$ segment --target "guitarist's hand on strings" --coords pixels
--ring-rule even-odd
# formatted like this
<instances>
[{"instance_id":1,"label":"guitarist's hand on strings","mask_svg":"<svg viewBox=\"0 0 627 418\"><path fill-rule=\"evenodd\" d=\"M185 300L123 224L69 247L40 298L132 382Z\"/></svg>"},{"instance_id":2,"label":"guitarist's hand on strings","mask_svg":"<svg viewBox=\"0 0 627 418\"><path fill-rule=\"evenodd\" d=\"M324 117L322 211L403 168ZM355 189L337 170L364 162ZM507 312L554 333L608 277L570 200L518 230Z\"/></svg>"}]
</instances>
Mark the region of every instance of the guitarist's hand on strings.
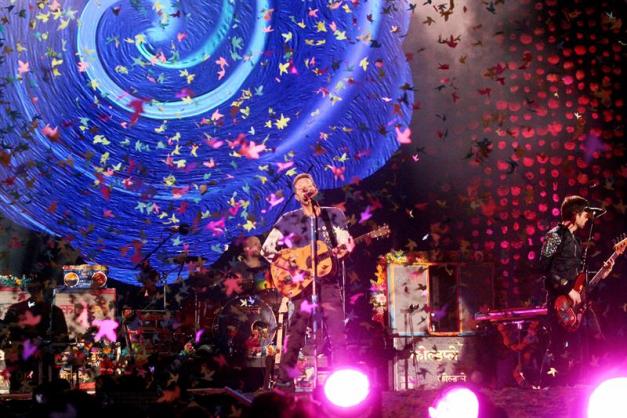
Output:
<instances>
[{"instance_id":1,"label":"guitarist's hand on strings","mask_svg":"<svg viewBox=\"0 0 627 418\"><path fill-rule=\"evenodd\" d=\"M568 295L573 302L574 306L576 306L580 304L581 302L581 297L580 293L575 290L576 289L571 289Z\"/></svg>"},{"instance_id":2,"label":"guitarist's hand on strings","mask_svg":"<svg viewBox=\"0 0 627 418\"><path fill-rule=\"evenodd\" d=\"M602 267L603 271L604 269L603 278L606 278L611 272L614 266L614 261L611 257L610 259L606 260L603 265Z\"/></svg>"}]
</instances>

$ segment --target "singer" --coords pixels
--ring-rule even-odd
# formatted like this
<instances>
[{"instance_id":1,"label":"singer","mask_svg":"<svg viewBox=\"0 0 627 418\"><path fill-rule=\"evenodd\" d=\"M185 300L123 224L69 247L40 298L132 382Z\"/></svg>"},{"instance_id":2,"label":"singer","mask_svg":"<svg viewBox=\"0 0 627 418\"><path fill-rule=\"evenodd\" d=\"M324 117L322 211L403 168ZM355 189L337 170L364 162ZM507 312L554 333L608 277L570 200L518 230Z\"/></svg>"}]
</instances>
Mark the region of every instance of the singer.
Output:
<instances>
[{"instance_id":1,"label":"singer","mask_svg":"<svg viewBox=\"0 0 627 418\"><path fill-rule=\"evenodd\" d=\"M303 248L310 246L310 227L313 222L316 227L317 240L324 242L329 248L333 248L333 256L340 259L346 256L355 245L346 227L346 220L343 212L337 208L321 207L314 199L319 192L311 175L304 173L295 176L292 184L296 200L300 203L301 208L284 214L276 223L263 244L262 255L272 263L280 252ZM327 355L331 354L333 363L337 365L343 361L345 353L344 312L340 286L337 275L327 276L319 282L317 309L323 313L324 326L319 326L319 331L326 328L327 333L323 350ZM293 380L298 374L295 368L300 350L303 346L308 322L311 317L312 296L311 287L309 286L292 298L293 312L290 318L285 347L281 362L277 387L287 390L293 389Z\"/></svg>"},{"instance_id":2,"label":"singer","mask_svg":"<svg viewBox=\"0 0 627 418\"><path fill-rule=\"evenodd\" d=\"M557 320L557 314L554 309L554 301L561 295L567 295L576 307L583 302L580 293L573 288L575 280L582 268L582 248L580 242L575 233L584 229L588 220L595 217L587 200L580 196L572 195L565 197L561 205L561 222L549 231L545 236L539 259L539 268L544 275L544 285L547 292L547 300L548 316L551 333L549 349L553 360L551 367L557 371L557 378L555 383L572 383L578 378L583 378L584 368L580 367L583 359L583 350L590 347L590 342L596 340L601 341L603 337L597 316L593 309L587 309L582 327L575 333L569 333L560 326ZM606 262L603 266L605 276L609 275L613 267L613 262Z\"/></svg>"}]
</instances>

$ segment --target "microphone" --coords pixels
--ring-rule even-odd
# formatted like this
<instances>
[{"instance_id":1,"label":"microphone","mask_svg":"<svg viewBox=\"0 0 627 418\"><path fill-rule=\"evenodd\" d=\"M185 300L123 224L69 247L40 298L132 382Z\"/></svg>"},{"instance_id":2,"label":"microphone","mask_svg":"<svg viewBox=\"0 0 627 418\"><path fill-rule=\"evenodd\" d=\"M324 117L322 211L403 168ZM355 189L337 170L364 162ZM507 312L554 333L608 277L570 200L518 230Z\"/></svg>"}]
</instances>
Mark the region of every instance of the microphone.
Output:
<instances>
[{"instance_id":1,"label":"microphone","mask_svg":"<svg viewBox=\"0 0 627 418\"><path fill-rule=\"evenodd\" d=\"M177 233L181 235L187 235L190 231L190 225L185 223L181 223L181 224L169 227L169 231L173 233Z\"/></svg>"},{"instance_id":2,"label":"microphone","mask_svg":"<svg viewBox=\"0 0 627 418\"><path fill-rule=\"evenodd\" d=\"M306 201L311 200L317 195L317 191L315 188L304 193L304 197Z\"/></svg>"},{"instance_id":3,"label":"microphone","mask_svg":"<svg viewBox=\"0 0 627 418\"><path fill-rule=\"evenodd\" d=\"M585 206L584 211L591 213L593 216L594 217L599 217L601 216L607 212L606 209L597 207L586 207Z\"/></svg>"}]
</instances>

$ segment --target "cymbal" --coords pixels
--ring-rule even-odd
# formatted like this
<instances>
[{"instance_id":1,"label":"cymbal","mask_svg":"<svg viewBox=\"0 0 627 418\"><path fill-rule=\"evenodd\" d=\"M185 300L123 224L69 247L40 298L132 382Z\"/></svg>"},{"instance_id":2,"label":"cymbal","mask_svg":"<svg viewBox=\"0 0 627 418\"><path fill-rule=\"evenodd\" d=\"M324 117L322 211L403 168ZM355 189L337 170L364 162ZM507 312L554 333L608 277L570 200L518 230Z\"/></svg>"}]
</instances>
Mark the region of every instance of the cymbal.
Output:
<instances>
[{"instance_id":1,"label":"cymbal","mask_svg":"<svg viewBox=\"0 0 627 418\"><path fill-rule=\"evenodd\" d=\"M205 260L200 256L190 255L184 254L180 254L173 257L168 258L167 257L166 262L170 264L184 264L191 263L202 262Z\"/></svg>"}]
</instances>

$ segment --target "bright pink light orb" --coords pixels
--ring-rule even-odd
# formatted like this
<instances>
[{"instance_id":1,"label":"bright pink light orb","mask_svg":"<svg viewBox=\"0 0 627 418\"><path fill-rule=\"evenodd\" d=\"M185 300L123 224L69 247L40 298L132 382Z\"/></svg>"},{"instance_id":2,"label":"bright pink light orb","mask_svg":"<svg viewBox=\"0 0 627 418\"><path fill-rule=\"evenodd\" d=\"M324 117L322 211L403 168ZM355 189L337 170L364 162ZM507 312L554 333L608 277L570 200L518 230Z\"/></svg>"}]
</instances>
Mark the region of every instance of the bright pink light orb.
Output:
<instances>
[{"instance_id":1,"label":"bright pink light orb","mask_svg":"<svg viewBox=\"0 0 627 418\"><path fill-rule=\"evenodd\" d=\"M607 380L603 382L594 389L589 399L587 413L588 418L622 418L626 416L627 410L627 377L620 377Z\"/></svg>"},{"instance_id":2,"label":"bright pink light orb","mask_svg":"<svg viewBox=\"0 0 627 418\"><path fill-rule=\"evenodd\" d=\"M430 418L477 418L479 413L479 400L473 391L464 387L457 387L449 391L438 401L436 407L429 407L429 414Z\"/></svg>"},{"instance_id":3,"label":"bright pink light orb","mask_svg":"<svg viewBox=\"0 0 627 418\"><path fill-rule=\"evenodd\" d=\"M358 370L352 369L342 369L334 372L326 379L324 386L324 393L326 397L333 405L344 408L349 408L358 405L366 399L370 390L370 384L367 376Z\"/></svg>"}]
</instances>

